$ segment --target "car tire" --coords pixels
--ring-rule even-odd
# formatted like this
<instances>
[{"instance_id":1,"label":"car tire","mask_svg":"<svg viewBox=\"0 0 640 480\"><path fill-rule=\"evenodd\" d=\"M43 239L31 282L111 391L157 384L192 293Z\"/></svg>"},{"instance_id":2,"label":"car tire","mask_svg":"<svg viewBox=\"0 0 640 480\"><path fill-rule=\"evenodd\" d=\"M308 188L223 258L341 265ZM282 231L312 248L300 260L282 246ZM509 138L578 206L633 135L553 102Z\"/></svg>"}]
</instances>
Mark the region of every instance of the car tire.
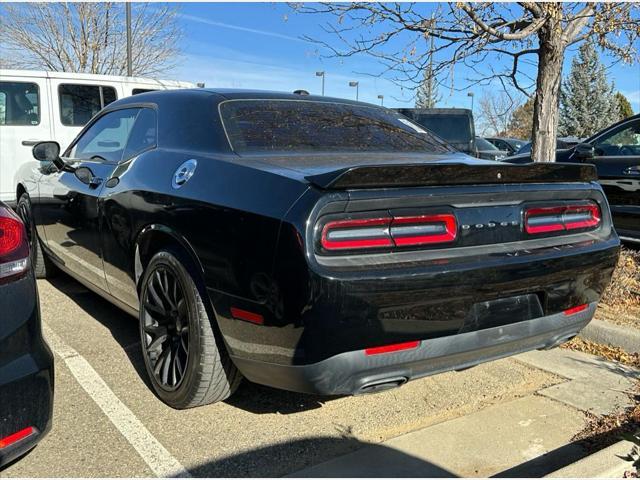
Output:
<instances>
[{"instance_id":1,"label":"car tire","mask_svg":"<svg viewBox=\"0 0 640 480\"><path fill-rule=\"evenodd\" d=\"M25 225L29 242L30 252L30 259L35 276L40 279L52 278L57 272L57 268L44 252L41 245L41 242L37 234L34 221L33 221L31 204L29 194L23 193L19 198L16 210Z\"/></svg>"},{"instance_id":2,"label":"car tire","mask_svg":"<svg viewBox=\"0 0 640 480\"><path fill-rule=\"evenodd\" d=\"M191 262L177 250L161 250L153 256L143 274L140 286L139 322L142 350L146 369L157 396L168 405L176 409L185 409L222 401L234 393L242 380L242 376L231 360L222 341L213 312L209 315L203 299L206 294L203 288L198 288L198 280Z\"/></svg>"}]
</instances>

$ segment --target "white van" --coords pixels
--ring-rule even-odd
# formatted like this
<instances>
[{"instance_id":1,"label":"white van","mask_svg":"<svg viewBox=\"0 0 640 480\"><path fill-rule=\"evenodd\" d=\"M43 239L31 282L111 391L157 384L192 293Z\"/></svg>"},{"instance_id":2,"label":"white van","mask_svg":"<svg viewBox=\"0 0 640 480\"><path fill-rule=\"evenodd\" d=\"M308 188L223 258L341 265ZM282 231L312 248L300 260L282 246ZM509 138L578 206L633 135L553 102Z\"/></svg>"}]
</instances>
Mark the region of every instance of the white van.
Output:
<instances>
[{"instance_id":1,"label":"white van","mask_svg":"<svg viewBox=\"0 0 640 480\"><path fill-rule=\"evenodd\" d=\"M0 70L0 200L15 207L16 201L16 183L15 176L21 164L31 158L31 148L37 141L54 140L60 143L63 152L86 123L103 107L119 98L154 90L184 88L193 88L197 85L188 82L162 81L142 78L56 72L16 70Z\"/></svg>"}]
</instances>

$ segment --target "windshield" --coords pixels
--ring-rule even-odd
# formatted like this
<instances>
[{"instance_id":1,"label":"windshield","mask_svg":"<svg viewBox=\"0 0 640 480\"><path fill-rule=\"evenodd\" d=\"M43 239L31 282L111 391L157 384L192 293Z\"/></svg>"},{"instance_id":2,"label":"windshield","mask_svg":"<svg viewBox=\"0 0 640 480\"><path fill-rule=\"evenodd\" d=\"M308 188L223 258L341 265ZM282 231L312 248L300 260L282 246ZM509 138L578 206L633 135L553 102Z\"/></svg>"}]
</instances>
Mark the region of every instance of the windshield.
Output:
<instances>
[{"instance_id":1,"label":"windshield","mask_svg":"<svg viewBox=\"0 0 640 480\"><path fill-rule=\"evenodd\" d=\"M472 136L470 120L467 115L455 114L416 114L414 117L415 121L421 125L445 140L454 143L469 143Z\"/></svg>"},{"instance_id":2,"label":"windshield","mask_svg":"<svg viewBox=\"0 0 640 480\"><path fill-rule=\"evenodd\" d=\"M481 137L476 137L475 140L477 150L484 151L495 151L499 150L497 147L485 139Z\"/></svg>"},{"instance_id":3,"label":"windshield","mask_svg":"<svg viewBox=\"0 0 640 480\"><path fill-rule=\"evenodd\" d=\"M300 100L234 100L220 103L220 114L230 143L235 152L362 151L391 151L445 153L453 151L450 147L430 133L401 115L390 110L372 106Z\"/></svg>"}]
</instances>

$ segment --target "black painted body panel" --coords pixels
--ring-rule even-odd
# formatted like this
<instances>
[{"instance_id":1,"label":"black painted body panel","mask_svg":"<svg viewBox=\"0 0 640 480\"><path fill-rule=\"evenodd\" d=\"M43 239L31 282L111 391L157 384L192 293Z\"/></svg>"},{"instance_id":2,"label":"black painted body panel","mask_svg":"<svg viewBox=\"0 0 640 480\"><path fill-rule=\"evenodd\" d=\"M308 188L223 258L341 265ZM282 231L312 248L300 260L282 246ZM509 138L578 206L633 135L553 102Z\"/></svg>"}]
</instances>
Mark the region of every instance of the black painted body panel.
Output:
<instances>
[{"instance_id":1,"label":"black painted body panel","mask_svg":"<svg viewBox=\"0 0 640 480\"><path fill-rule=\"evenodd\" d=\"M32 448L50 430L52 417L54 386L53 356L42 335L38 296L35 279L30 270L26 276L0 285L0 439L28 427L34 427L36 432L24 440L12 446L0 450L0 467L17 458Z\"/></svg>"},{"instance_id":2,"label":"black painted body panel","mask_svg":"<svg viewBox=\"0 0 640 480\"><path fill-rule=\"evenodd\" d=\"M70 173L32 164L23 168L23 186L33 199L39 237L55 262L91 288L134 315L138 309L137 282L151 254L169 244L181 249L193 260L194 274L207 291L226 345L234 358L285 365L312 364L345 352L407 340L438 338L488 326L472 324L480 318L478 304L503 301L512 306L527 298L527 309L549 316L580 304L596 302L608 283L616 261L619 241L612 228L607 203L598 184L590 182L591 166L510 166L460 155L338 153L310 155L238 155L231 150L217 113L217 104L229 98L301 98L261 92L231 92L202 90L146 93L112 103L101 114L123 107L155 108L158 112L158 146L120 164L75 161L74 166L89 166L106 181L92 191L77 184ZM363 255L324 256L317 251L317 221L328 215L347 217L357 212L418 210L446 207L458 211L460 218L474 224L506 219L521 221L523 202L555 199L562 201L590 198L601 205L603 223L599 230L557 238L530 239L523 237L522 228L460 234L460 243L444 249L419 249ZM179 189L172 188L172 177L183 161L197 160L195 174ZM263 315L264 325L231 318L231 306ZM315 101L332 102L325 97L305 97Z\"/></svg>"}]
</instances>

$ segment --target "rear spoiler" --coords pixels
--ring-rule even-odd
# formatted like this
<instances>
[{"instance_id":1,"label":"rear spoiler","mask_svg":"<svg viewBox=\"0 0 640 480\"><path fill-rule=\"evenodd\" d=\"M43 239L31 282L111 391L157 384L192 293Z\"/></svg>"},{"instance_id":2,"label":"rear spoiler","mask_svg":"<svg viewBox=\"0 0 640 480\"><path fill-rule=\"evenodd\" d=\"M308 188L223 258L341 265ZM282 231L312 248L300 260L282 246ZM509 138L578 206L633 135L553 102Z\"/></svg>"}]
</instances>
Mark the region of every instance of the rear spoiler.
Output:
<instances>
[{"instance_id":1,"label":"rear spoiler","mask_svg":"<svg viewBox=\"0 0 640 480\"><path fill-rule=\"evenodd\" d=\"M435 186L452 185L523 183L574 182L588 182L597 180L596 167L590 164L553 163L533 163L522 165L513 164L477 165L445 163L361 166L345 168L305 177L311 183L323 189L355 189L393 187Z\"/></svg>"}]
</instances>

